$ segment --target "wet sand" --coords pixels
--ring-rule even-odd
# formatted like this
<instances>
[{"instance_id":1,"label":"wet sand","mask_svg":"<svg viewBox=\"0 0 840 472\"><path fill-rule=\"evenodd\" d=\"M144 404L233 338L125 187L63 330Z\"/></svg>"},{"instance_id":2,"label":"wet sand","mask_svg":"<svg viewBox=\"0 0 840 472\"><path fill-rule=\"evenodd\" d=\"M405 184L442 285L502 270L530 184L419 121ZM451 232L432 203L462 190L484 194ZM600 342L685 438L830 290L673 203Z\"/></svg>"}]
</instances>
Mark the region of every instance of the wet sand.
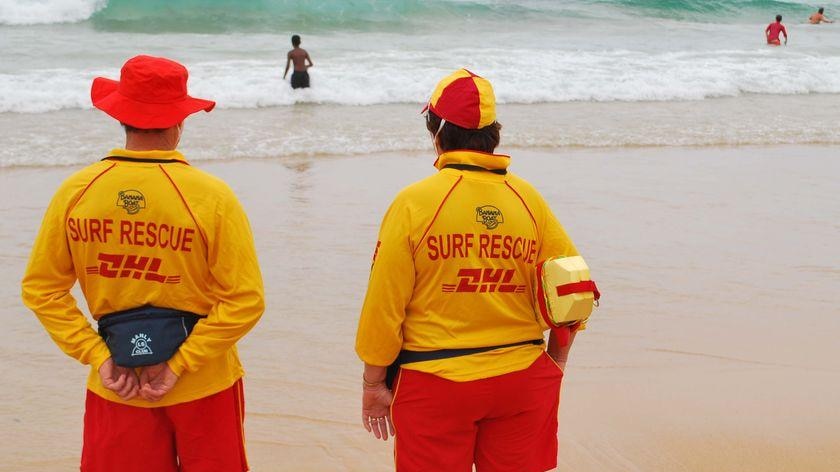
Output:
<instances>
[{"instance_id":1,"label":"wet sand","mask_svg":"<svg viewBox=\"0 0 840 472\"><path fill-rule=\"evenodd\" d=\"M499 104L498 112L503 128L502 144L507 147L544 149L578 147L714 146L839 145L840 138L836 109L840 104L840 94L811 94L807 95L753 95L705 100L624 102L620 101L517 104ZM221 160L292 158L299 156L322 158L338 155L366 156L378 153L402 153L425 152L429 147L429 138L424 129L420 103L355 106L303 103L290 106L249 109L221 109L195 115L186 122L186 136L181 149L194 159ZM123 130L112 118L95 109L74 109L43 113L0 113L0 129L10 130L0 137L0 167L30 165L50 166L83 164L103 152L103 144L123 139ZM67 143L66 147L57 150L58 143Z\"/></svg>"},{"instance_id":2,"label":"wet sand","mask_svg":"<svg viewBox=\"0 0 840 472\"><path fill-rule=\"evenodd\" d=\"M539 187L590 264L603 293L602 305L573 348L561 395L560 471L840 471L840 363L840 243L839 147L779 147L547 149L512 150L512 169ZM326 156L196 163L231 183L250 215L266 283L268 309L259 325L239 344L246 372L246 429L249 457L253 471L392 471L392 446L372 439L360 426L360 364L353 351L355 327L380 218L397 189L434 171L428 154L378 154L342 158ZM38 224L54 188L76 167L0 168L0 305L5 333L0 344L0 432L0 471L78 470L86 368L62 354L19 300L19 283Z\"/></svg>"}]
</instances>

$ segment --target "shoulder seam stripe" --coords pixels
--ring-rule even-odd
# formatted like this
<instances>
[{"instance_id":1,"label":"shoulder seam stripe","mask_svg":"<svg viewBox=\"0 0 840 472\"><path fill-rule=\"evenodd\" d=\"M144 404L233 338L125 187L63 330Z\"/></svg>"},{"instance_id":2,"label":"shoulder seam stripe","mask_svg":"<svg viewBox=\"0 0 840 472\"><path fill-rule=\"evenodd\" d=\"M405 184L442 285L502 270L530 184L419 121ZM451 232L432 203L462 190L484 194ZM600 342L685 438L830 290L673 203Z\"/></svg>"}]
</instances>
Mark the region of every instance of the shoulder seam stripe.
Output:
<instances>
[{"instance_id":1,"label":"shoulder seam stripe","mask_svg":"<svg viewBox=\"0 0 840 472\"><path fill-rule=\"evenodd\" d=\"M525 208L529 215L532 221L536 233L539 234L538 227L536 220L534 216L529 207L522 197L510 183L506 179L505 183L508 188L517 196Z\"/></svg>"},{"instance_id":2,"label":"shoulder seam stripe","mask_svg":"<svg viewBox=\"0 0 840 472\"><path fill-rule=\"evenodd\" d=\"M167 173L162 164L158 164L159 169L160 169L170 182L193 220L205 245L205 249L208 251L210 250L207 238L201 226L195 216L189 205L181 192L179 188L170 175Z\"/></svg>"},{"instance_id":3,"label":"shoulder seam stripe","mask_svg":"<svg viewBox=\"0 0 840 472\"><path fill-rule=\"evenodd\" d=\"M412 257L414 257L428 234L431 228L438 216L442 208L454 190L463 178L463 176L459 176L439 205L432 219L419 240L417 245L412 252Z\"/></svg>"},{"instance_id":4,"label":"shoulder seam stripe","mask_svg":"<svg viewBox=\"0 0 840 472\"><path fill-rule=\"evenodd\" d=\"M83 190L71 205L69 205L65 213L64 219L65 225L70 213L81 200L86 193L100 177L112 169L118 164L112 163L109 167L98 174L92 179L88 183Z\"/></svg>"}]
</instances>

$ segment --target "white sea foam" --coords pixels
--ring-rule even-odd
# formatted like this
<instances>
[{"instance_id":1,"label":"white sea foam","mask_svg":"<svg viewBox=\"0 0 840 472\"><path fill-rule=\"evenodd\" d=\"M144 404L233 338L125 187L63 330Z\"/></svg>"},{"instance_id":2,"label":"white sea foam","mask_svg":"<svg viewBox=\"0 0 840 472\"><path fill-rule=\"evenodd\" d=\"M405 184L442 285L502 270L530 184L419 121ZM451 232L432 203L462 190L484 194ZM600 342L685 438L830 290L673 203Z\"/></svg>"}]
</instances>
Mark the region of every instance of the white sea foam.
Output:
<instances>
[{"instance_id":1,"label":"white sea foam","mask_svg":"<svg viewBox=\"0 0 840 472\"><path fill-rule=\"evenodd\" d=\"M538 55L530 51L492 49L469 52L476 72L489 78L494 84L499 103L548 103L578 101L651 101L692 100L748 94L777 94L840 93L840 57L821 58L800 53L783 53L777 50L685 52L655 54L627 51L587 52L549 51ZM220 108L255 108L307 103L348 105L364 105L424 102L438 78L452 69L426 65L441 62L434 56L421 57L395 51L383 51L336 59L326 67L311 69L312 89L293 91L282 79L280 67L276 61L241 60L188 63L191 72L190 93L216 100ZM84 70L49 68L0 74L0 112L33 113L90 107L89 89L91 81L96 75L119 76L116 69Z\"/></svg>"},{"instance_id":2,"label":"white sea foam","mask_svg":"<svg viewBox=\"0 0 840 472\"><path fill-rule=\"evenodd\" d=\"M0 25L26 25L79 22L88 19L97 11L106 5L107 0L0 0Z\"/></svg>"},{"instance_id":3,"label":"white sea foam","mask_svg":"<svg viewBox=\"0 0 840 472\"><path fill-rule=\"evenodd\" d=\"M118 78L120 64L135 54L165 55L185 64L190 71L190 93L215 100L222 111L190 120L190 156L201 159L265 157L428 150L429 142L417 112L441 77L463 66L493 81L498 100L504 129L503 146L607 146L840 143L834 104L840 99L840 30L830 25L812 26L790 21L791 45L777 49L765 46L762 31L768 20L747 12L728 22L709 21L701 0L686 2L645 1L645 7L621 0L581 0L554 2L543 0L396 0L392 2L344 2L337 0L308 3L303 16L276 14L299 5L287 0L265 0L252 10L229 0L178 3L171 11L168 0L9 0L0 1L0 166L86 163L106 144L120 139L120 128L103 114L90 112L90 83L95 76ZM312 89L294 91L281 78L291 30L299 31L316 64L311 73ZM282 18L286 23L266 29L265 19ZM790 9L804 21L809 8ZM721 5L731 7L738 0L722 0ZM208 11L195 17L197 4Z\"/></svg>"}]
</instances>

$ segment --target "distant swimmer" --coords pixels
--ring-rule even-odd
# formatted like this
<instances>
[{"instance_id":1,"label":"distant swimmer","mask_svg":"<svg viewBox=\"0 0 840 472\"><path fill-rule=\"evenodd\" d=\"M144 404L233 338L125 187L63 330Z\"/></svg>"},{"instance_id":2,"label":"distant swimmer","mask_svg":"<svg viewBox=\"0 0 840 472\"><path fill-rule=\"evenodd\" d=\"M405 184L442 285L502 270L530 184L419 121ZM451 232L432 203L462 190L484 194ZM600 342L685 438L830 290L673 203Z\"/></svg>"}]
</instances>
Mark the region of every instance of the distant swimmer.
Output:
<instances>
[{"instance_id":1,"label":"distant swimmer","mask_svg":"<svg viewBox=\"0 0 840 472\"><path fill-rule=\"evenodd\" d=\"M809 22L812 24L829 23L833 23L834 21L829 19L824 16L824 8L820 7L817 12L812 14L809 18Z\"/></svg>"},{"instance_id":2,"label":"distant swimmer","mask_svg":"<svg viewBox=\"0 0 840 472\"><path fill-rule=\"evenodd\" d=\"M777 46L781 45L780 38L779 39L780 33L784 35L785 41L784 43L787 44L788 36L785 26L781 23L782 19L782 15L777 15L774 23L769 24L765 30L767 40L767 44Z\"/></svg>"},{"instance_id":3,"label":"distant swimmer","mask_svg":"<svg viewBox=\"0 0 840 472\"><path fill-rule=\"evenodd\" d=\"M291 85L293 89L302 88L307 88L311 85L307 69L313 66L312 62L307 51L300 47L301 40L299 35L293 35L291 39L293 49L288 52L287 57L287 62L283 78L285 79L289 70L290 64L294 63L294 70L291 79Z\"/></svg>"}]
</instances>

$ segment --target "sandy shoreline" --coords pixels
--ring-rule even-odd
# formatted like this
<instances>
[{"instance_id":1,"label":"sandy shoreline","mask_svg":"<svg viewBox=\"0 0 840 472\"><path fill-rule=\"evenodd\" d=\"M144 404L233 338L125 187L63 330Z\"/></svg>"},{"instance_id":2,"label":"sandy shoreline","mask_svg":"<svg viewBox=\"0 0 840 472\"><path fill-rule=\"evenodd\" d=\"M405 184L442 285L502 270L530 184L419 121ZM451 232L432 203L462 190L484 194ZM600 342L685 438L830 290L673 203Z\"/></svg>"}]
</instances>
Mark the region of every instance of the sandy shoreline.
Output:
<instances>
[{"instance_id":1,"label":"sandy shoreline","mask_svg":"<svg viewBox=\"0 0 840 472\"><path fill-rule=\"evenodd\" d=\"M840 166L837 146L565 149L514 149L512 168L541 190L592 267L604 294L603 304L572 352L561 401L560 470L591 471L840 471L840 411L835 404L840 381L836 335L840 330L840 222L840 196L836 190ZM353 337L379 221L396 190L434 171L428 152L345 157L306 157L197 163L200 167L229 181L250 215L266 283L268 310L259 325L240 345L246 369L246 433L252 471L391 470L391 446L368 438L359 424L359 364L353 352ZM0 391L0 429L8 435L0 444L0 471L73 470L78 467L86 369L60 353L19 299L19 282L35 231L52 192L73 167L52 168L0 168L0 305L7 332L0 346L0 373L6 381Z\"/></svg>"}]
</instances>

